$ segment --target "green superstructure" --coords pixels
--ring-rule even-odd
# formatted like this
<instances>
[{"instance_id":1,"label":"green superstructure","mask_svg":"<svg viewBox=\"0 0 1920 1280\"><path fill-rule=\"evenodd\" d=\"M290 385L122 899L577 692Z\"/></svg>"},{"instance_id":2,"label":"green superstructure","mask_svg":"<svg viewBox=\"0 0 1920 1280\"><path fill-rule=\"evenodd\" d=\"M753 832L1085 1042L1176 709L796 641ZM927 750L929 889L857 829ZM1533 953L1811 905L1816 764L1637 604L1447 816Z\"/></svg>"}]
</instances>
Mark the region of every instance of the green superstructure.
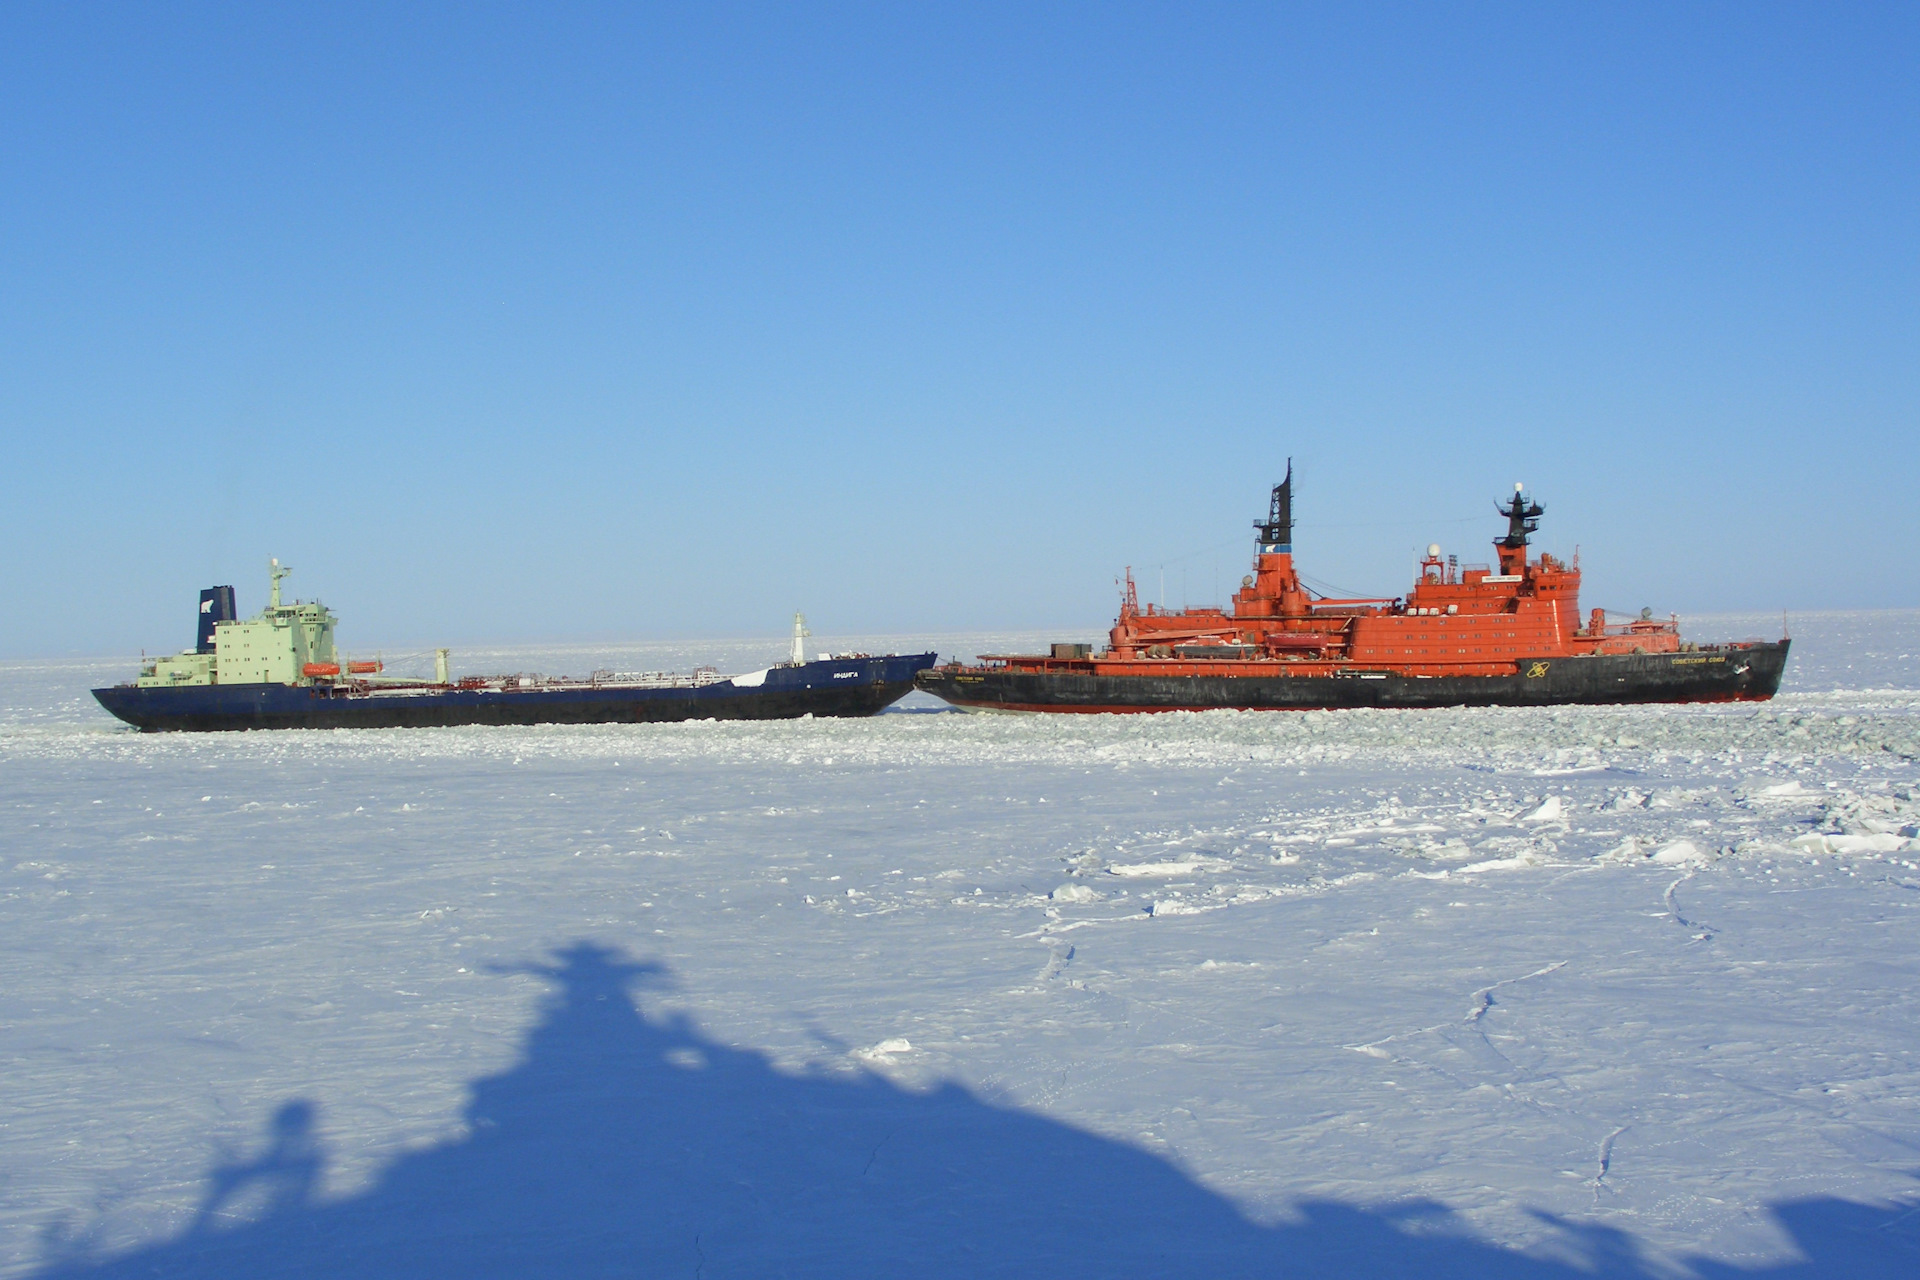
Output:
<instances>
[{"instance_id":1,"label":"green superstructure","mask_svg":"<svg viewBox=\"0 0 1920 1280\"><path fill-rule=\"evenodd\" d=\"M281 580L292 571L275 560L270 562L271 587L268 607L252 619L219 621L214 624L212 651L190 650L145 661L135 684L141 688L249 684L311 685L315 678L306 671L309 664L331 667L336 673L342 664L333 639L337 618L320 602L281 603Z\"/></svg>"}]
</instances>

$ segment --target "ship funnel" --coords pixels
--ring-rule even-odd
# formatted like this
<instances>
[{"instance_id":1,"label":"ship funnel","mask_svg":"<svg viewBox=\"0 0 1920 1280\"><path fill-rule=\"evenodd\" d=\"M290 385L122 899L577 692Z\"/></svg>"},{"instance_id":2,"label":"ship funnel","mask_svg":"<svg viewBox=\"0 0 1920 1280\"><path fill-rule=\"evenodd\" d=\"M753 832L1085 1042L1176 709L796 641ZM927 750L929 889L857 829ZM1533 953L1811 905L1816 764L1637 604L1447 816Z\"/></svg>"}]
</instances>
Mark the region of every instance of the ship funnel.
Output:
<instances>
[{"instance_id":1,"label":"ship funnel","mask_svg":"<svg viewBox=\"0 0 1920 1280\"><path fill-rule=\"evenodd\" d=\"M1291 512L1291 459L1288 458L1286 477L1272 489L1268 520L1254 522L1258 533L1257 545L1261 554L1291 551L1291 538L1293 523Z\"/></svg>"},{"instance_id":2,"label":"ship funnel","mask_svg":"<svg viewBox=\"0 0 1920 1280\"><path fill-rule=\"evenodd\" d=\"M234 588L230 586L217 586L203 590L200 594L197 643L196 651L203 654L215 652L215 627L218 622L235 620L236 616Z\"/></svg>"}]
</instances>

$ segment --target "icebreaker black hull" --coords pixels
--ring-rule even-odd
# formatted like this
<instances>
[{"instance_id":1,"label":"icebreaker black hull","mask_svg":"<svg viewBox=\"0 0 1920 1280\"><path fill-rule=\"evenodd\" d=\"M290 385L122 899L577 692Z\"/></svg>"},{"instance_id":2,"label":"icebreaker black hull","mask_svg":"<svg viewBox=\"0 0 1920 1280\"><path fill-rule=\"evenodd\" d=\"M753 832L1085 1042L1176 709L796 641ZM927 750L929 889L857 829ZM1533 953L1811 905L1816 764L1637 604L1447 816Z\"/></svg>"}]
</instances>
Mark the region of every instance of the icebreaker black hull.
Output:
<instances>
[{"instance_id":1,"label":"icebreaker black hull","mask_svg":"<svg viewBox=\"0 0 1920 1280\"><path fill-rule=\"evenodd\" d=\"M1702 651L1569 657L1521 664L1516 674L1493 676L1421 676L1379 671L1350 671L1327 675L1103 675L1096 673L1008 670L992 667L941 667L920 672L917 687L966 709L1047 712L1132 712L1225 709L1433 708L1455 706L1531 706L1758 701L1774 697L1782 677L1790 640Z\"/></svg>"},{"instance_id":2,"label":"icebreaker black hull","mask_svg":"<svg viewBox=\"0 0 1920 1280\"><path fill-rule=\"evenodd\" d=\"M825 660L701 684L652 686L586 683L519 689L418 688L402 690L273 684L207 685L170 688L111 687L92 690L106 711L145 731L224 731L254 729L319 729L660 722L708 719L768 720L817 716L850 717L876 714L912 690L915 673L932 666L936 655L930 654Z\"/></svg>"}]
</instances>

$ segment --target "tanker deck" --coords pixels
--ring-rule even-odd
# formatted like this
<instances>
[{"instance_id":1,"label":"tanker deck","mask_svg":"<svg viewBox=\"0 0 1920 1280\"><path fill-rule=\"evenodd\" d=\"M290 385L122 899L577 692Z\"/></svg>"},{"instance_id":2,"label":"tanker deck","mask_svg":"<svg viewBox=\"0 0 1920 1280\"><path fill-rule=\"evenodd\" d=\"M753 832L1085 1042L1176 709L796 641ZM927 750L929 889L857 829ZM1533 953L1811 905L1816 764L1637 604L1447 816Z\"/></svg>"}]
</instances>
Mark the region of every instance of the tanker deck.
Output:
<instances>
[{"instance_id":1,"label":"tanker deck","mask_svg":"<svg viewBox=\"0 0 1920 1280\"><path fill-rule=\"evenodd\" d=\"M231 586L202 591L198 646L182 653L145 660L135 681L92 691L107 712L143 730L325 729L652 722L697 719L785 719L806 716L863 716L876 714L912 690L915 674L933 665L936 655L825 654L806 660L804 619L796 614L790 660L729 678L708 667L686 674L601 672L579 679L525 674L452 678L446 649L437 650L433 680L389 678L378 660L353 660L336 650L334 616L319 602L282 603L280 585L289 570L272 561L272 586L268 608L250 620L236 619Z\"/></svg>"}]
</instances>

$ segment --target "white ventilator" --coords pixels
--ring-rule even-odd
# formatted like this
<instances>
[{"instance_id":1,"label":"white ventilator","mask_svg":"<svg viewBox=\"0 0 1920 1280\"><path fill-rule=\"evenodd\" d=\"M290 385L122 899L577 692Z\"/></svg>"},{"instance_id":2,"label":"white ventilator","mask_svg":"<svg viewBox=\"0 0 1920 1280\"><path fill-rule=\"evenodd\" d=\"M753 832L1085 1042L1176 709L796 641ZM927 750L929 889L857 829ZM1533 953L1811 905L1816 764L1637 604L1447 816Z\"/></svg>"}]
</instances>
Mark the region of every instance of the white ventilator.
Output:
<instances>
[{"instance_id":1,"label":"white ventilator","mask_svg":"<svg viewBox=\"0 0 1920 1280\"><path fill-rule=\"evenodd\" d=\"M793 664L800 665L806 661L804 641L813 634L807 629L803 613L795 612L791 656Z\"/></svg>"}]
</instances>

